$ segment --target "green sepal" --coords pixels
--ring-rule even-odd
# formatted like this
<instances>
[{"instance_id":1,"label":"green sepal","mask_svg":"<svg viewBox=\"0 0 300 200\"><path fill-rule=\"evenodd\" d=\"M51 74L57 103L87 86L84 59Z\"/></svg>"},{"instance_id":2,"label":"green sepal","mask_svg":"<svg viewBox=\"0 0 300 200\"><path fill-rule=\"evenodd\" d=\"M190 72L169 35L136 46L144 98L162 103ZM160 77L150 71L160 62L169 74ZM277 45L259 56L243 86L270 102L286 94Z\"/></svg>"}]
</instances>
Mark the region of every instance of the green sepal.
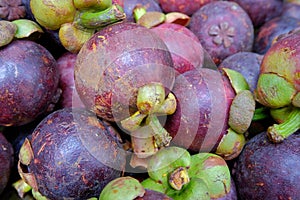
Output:
<instances>
[{"instance_id":1,"label":"green sepal","mask_svg":"<svg viewBox=\"0 0 300 200\"><path fill-rule=\"evenodd\" d=\"M145 190L141 183L136 179L132 177L128 176L124 177L120 177L115 179L111 181L105 186L100 195L99 200L132 200L136 198L137 197L141 197L145 194Z\"/></svg>"},{"instance_id":2,"label":"green sepal","mask_svg":"<svg viewBox=\"0 0 300 200\"><path fill-rule=\"evenodd\" d=\"M112 4L110 7L104 10L99 11L91 10L85 10L76 12L74 23L78 28L99 29L104 27L110 24L112 24L122 20L126 18L126 16L124 12L122 7L117 4Z\"/></svg>"},{"instance_id":3,"label":"green sepal","mask_svg":"<svg viewBox=\"0 0 300 200\"><path fill-rule=\"evenodd\" d=\"M147 189L157 191L165 194L168 188L169 187L165 184L160 183L162 182L158 182L152 179L152 178L148 178L144 180L141 183L145 189Z\"/></svg>"},{"instance_id":4,"label":"green sepal","mask_svg":"<svg viewBox=\"0 0 300 200\"><path fill-rule=\"evenodd\" d=\"M209 188L208 187L203 179L195 177L193 177L188 184L183 186L183 188L179 191L178 191L171 189L167 190L166 195L174 199L175 200L210 200Z\"/></svg>"},{"instance_id":5,"label":"green sepal","mask_svg":"<svg viewBox=\"0 0 300 200\"><path fill-rule=\"evenodd\" d=\"M286 106L290 104L291 104L293 96L296 94L296 90L292 84L282 77L279 76L275 74L261 74L258 80L257 87L254 92L255 98L258 102L265 106L272 108L277 108Z\"/></svg>"},{"instance_id":6,"label":"green sepal","mask_svg":"<svg viewBox=\"0 0 300 200\"><path fill-rule=\"evenodd\" d=\"M224 196L230 191L231 183L231 177L229 168L226 162L221 156L211 153L200 153L193 155L191 158L191 166L189 170L189 173L190 177L195 178L195 177L200 178L204 180L208 188L209 193L211 198L219 198Z\"/></svg>"},{"instance_id":7,"label":"green sepal","mask_svg":"<svg viewBox=\"0 0 300 200\"><path fill-rule=\"evenodd\" d=\"M229 128L227 131L227 132L222 138L215 152L216 154L221 156L222 157L226 160L231 160L237 157L241 152L243 148L246 143L245 135L236 133L233 129Z\"/></svg>"},{"instance_id":8,"label":"green sepal","mask_svg":"<svg viewBox=\"0 0 300 200\"><path fill-rule=\"evenodd\" d=\"M179 167L189 167L190 163L190 159L191 157L188 151L185 149L178 147L167 147L160 150L149 159L148 166L148 171L149 177L156 181L166 185L169 185L168 180L169 182L169 174Z\"/></svg>"},{"instance_id":9,"label":"green sepal","mask_svg":"<svg viewBox=\"0 0 300 200\"><path fill-rule=\"evenodd\" d=\"M0 47L7 45L12 42L14 38L17 31L17 25L9 21L4 20L0 20Z\"/></svg>"},{"instance_id":10,"label":"green sepal","mask_svg":"<svg viewBox=\"0 0 300 200\"><path fill-rule=\"evenodd\" d=\"M249 86L246 80L243 75L239 72L235 70L227 68L222 68L222 69L230 81L232 87L235 91L236 94L243 90L249 90Z\"/></svg>"},{"instance_id":11,"label":"green sepal","mask_svg":"<svg viewBox=\"0 0 300 200\"><path fill-rule=\"evenodd\" d=\"M247 90L243 90L238 92L234 98L230 107L229 115L228 124L233 130L240 134L242 134L246 132L250 126L251 124L255 109L256 104L255 100L251 91Z\"/></svg>"},{"instance_id":12,"label":"green sepal","mask_svg":"<svg viewBox=\"0 0 300 200\"><path fill-rule=\"evenodd\" d=\"M15 38L27 38L37 33L38 35L44 32L42 28L35 22L31 20L25 19L18 19L11 22L13 23L17 26L17 30L15 36ZM37 37L38 39L38 36Z\"/></svg>"}]
</instances>

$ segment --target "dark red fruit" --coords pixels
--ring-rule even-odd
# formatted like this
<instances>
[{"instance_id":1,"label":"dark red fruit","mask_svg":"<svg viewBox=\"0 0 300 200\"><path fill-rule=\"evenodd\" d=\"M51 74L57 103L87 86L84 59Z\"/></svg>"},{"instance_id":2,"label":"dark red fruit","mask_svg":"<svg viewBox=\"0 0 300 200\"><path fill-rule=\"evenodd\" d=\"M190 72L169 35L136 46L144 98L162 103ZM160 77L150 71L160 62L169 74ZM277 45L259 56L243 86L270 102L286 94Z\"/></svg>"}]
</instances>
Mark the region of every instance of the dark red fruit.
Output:
<instances>
[{"instance_id":1,"label":"dark red fruit","mask_svg":"<svg viewBox=\"0 0 300 200\"><path fill-rule=\"evenodd\" d=\"M243 75L247 82L249 86L249 90L253 92L256 87L260 71L260 67L263 56L263 55L258 54L253 52L239 52L237 53L232 55L223 60L221 64L218 67L219 69L226 68L232 69L239 72Z\"/></svg>"},{"instance_id":2,"label":"dark red fruit","mask_svg":"<svg viewBox=\"0 0 300 200\"><path fill-rule=\"evenodd\" d=\"M195 70L191 70L177 76L174 87L172 91L177 100L177 109L173 115L168 116L165 126L166 129L173 138L171 142L194 152L198 152L205 151L205 152L214 151L220 140L226 133L227 128L229 108L233 99L235 94L228 80L222 78L219 72L208 69L203 68Z\"/></svg>"},{"instance_id":3,"label":"dark red fruit","mask_svg":"<svg viewBox=\"0 0 300 200\"><path fill-rule=\"evenodd\" d=\"M118 121L126 118L137 111L136 105L137 99L136 99L138 88L151 83L158 83L168 89L173 87L175 76L175 72L171 55L164 42L152 31L142 26L128 22L123 22L108 26L98 32L88 41L84 45L78 55L75 67L75 85L78 93L81 99L87 108L95 112L98 116L110 121Z\"/></svg>"},{"instance_id":4,"label":"dark red fruit","mask_svg":"<svg viewBox=\"0 0 300 200\"><path fill-rule=\"evenodd\" d=\"M300 187L298 183L300 179L300 174L299 170L300 162L300 151L299 147L300 143L300 136L299 131L292 135L280 144L275 144L269 141L265 132L260 133L248 141L236 162L233 171L233 176L237 186L237 191L240 199L254 200L263 199L300 199Z\"/></svg>"},{"instance_id":5,"label":"dark red fruit","mask_svg":"<svg viewBox=\"0 0 300 200\"><path fill-rule=\"evenodd\" d=\"M61 91L58 87L59 79L59 75L56 64L56 61L46 48L34 42L26 40L18 40L11 43L0 50L0 107L1 111L0 116L0 125L7 126L16 126L25 124L30 122L42 114L53 109L54 104L58 101Z\"/></svg>"},{"instance_id":6,"label":"dark red fruit","mask_svg":"<svg viewBox=\"0 0 300 200\"><path fill-rule=\"evenodd\" d=\"M190 24L190 28L196 35L199 39L203 47L210 55L215 63L218 64L227 57L235 53L242 51L251 51L253 43L254 37L254 31L252 22L248 15L238 4L234 2L222 1L215 1L217 2L212 2L205 5L192 15Z\"/></svg>"},{"instance_id":7,"label":"dark red fruit","mask_svg":"<svg viewBox=\"0 0 300 200\"><path fill-rule=\"evenodd\" d=\"M10 144L1 132L0 133L0 194L2 194L2 193L6 187L9 181L10 176L11 172L11 169L13 166L14 159L13 154L13 149L11 143Z\"/></svg>"},{"instance_id":8,"label":"dark red fruit","mask_svg":"<svg viewBox=\"0 0 300 200\"><path fill-rule=\"evenodd\" d=\"M270 0L266 1L256 0L230 0L237 3L247 12L251 19L255 27L258 27L262 25L272 19L278 16L282 13L283 7L283 1L281 0Z\"/></svg>"},{"instance_id":9,"label":"dark red fruit","mask_svg":"<svg viewBox=\"0 0 300 200\"><path fill-rule=\"evenodd\" d=\"M188 15L192 15L194 13L200 8L204 5L210 2L217 1L215 0L175 0L177 1L169 0L158 0L159 3L161 7L165 13L174 12L180 12Z\"/></svg>"},{"instance_id":10,"label":"dark red fruit","mask_svg":"<svg viewBox=\"0 0 300 200\"><path fill-rule=\"evenodd\" d=\"M38 191L44 196L50 199L87 199L99 195L105 185L110 181L120 176L125 166L125 153L121 147L118 140L119 136L115 129L108 123L100 120L92 113L83 109L77 109L65 108L54 112L47 116L35 129L30 140L26 140L20 150L19 172L21 176L34 190Z\"/></svg>"},{"instance_id":11,"label":"dark red fruit","mask_svg":"<svg viewBox=\"0 0 300 200\"><path fill-rule=\"evenodd\" d=\"M282 34L285 34L300 26L300 20L292 17L287 17L281 16L283 17L277 17L269 21L262 26L261 26L256 35L254 43L253 50L254 51L260 54L265 54L272 44L275 42L276 38Z\"/></svg>"},{"instance_id":12,"label":"dark red fruit","mask_svg":"<svg viewBox=\"0 0 300 200\"><path fill-rule=\"evenodd\" d=\"M174 67L178 74L180 74L193 69L201 68L203 65L204 55L204 51L197 37L194 33L184 26L178 24L170 23L164 23L160 25L152 28L151 30L155 32L166 44L168 48L171 53L174 64Z\"/></svg>"},{"instance_id":13,"label":"dark red fruit","mask_svg":"<svg viewBox=\"0 0 300 200\"><path fill-rule=\"evenodd\" d=\"M71 52L67 52L60 56L57 60L57 66L60 73L60 87L62 91L61 97L59 103L61 107L84 107L84 104L82 103L78 94L75 87L74 74L74 69L77 56L77 54L69 53Z\"/></svg>"}]
</instances>

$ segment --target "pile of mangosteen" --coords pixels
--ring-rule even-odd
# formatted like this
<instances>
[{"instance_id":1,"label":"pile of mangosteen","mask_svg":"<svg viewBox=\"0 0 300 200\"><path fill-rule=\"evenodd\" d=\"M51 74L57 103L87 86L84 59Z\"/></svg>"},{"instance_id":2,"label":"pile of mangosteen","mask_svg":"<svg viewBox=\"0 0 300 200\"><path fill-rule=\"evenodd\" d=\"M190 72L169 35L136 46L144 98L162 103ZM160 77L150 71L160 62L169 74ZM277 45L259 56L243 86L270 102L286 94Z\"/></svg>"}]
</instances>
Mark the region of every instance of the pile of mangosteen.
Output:
<instances>
[{"instance_id":1,"label":"pile of mangosteen","mask_svg":"<svg viewBox=\"0 0 300 200\"><path fill-rule=\"evenodd\" d=\"M68 0L64 1L16 0L0 0L0 199L73 200L241 200L296 200L300 198L300 81L300 0L177 0Z\"/></svg>"}]
</instances>

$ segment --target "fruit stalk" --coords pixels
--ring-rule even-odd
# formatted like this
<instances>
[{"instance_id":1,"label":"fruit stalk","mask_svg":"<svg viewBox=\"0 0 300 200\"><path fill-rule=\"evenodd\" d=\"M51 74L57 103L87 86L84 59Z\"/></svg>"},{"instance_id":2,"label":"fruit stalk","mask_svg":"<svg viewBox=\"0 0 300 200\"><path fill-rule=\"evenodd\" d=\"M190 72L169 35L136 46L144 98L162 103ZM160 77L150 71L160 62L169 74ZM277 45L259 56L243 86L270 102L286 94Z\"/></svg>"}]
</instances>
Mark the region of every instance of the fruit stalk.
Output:
<instances>
[{"instance_id":1,"label":"fruit stalk","mask_svg":"<svg viewBox=\"0 0 300 200\"><path fill-rule=\"evenodd\" d=\"M281 142L286 138L297 131L300 127L300 108L294 107L287 118L284 122L279 124L275 124L269 127L267 131L268 136L271 140L272 141L276 143Z\"/></svg>"},{"instance_id":2,"label":"fruit stalk","mask_svg":"<svg viewBox=\"0 0 300 200\"><path fill-rule=\"evenodd\" d=\"M86 10L78 12L77 12L75 17L74 22L79 28L98 29L103 27L121 20L125 19L126 16L124 12L122 7L117 4L112 4L111 6L104 10L103 10L96 12L93 10Z\"/></svg>"}]
</instances>

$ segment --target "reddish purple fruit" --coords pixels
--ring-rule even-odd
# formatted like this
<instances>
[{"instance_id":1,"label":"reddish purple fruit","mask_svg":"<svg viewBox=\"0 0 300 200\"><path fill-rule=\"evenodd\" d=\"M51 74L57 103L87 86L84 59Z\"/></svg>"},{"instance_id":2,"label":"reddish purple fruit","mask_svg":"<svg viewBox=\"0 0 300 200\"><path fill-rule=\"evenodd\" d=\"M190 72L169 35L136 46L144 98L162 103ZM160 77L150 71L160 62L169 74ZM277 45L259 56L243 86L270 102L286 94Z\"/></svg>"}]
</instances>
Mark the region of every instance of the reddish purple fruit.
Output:
<instances>
[{"instance_id":1,"label":"reddish purple fruit","mask_svg":"<svg viewBox=\"0 0 300 200\"><path fill-rule=\"evenodd\" d=\"M235 94L230 84L227 79L223 79L218 71L202 68L203 69L191 70L186 72L178 76L177 76L174 87L172 91L177 100L177 109L173 115L168 116L165 126L166 129L173 138L172 141L175 145L181 146L194 152L198 152L205 151L205 152L214 151L220 140L226 133L228 120L228 111Z\"/></svg>"},{"instance_id":2,"label":"reddish purple fruit","mask_svg":"<svg viewBox=\"0 0 300 200\"><path fill-rule=\"evenodd\" d=\"M260 71L260 67L263 56L259 54L251 52L239 52L237 53L232 55L223 60L223 61L218 67L219 69L226 68L232 69L239 72L243 75L247 82L249 86L249 90L253 92L256 87Z\"/></svg>"},{"instance_id":3,"label":"reddish purple fruit","mask_svg":"<svg viewBox=\"0 0 300 200\"><path fill-rule=\"evenodd\" d=\"M59 103L61 107L84 107L84 104L82 103L78 94L75 87L74 74L74 68L77 56L77 54L69 53L71 52L67 52L61 56L57 59L57 65L60 75L60 87L62 91L61 97Z\"/></svg>"},{"instance_id":4,"label":"reddish purple fruit","mask_svg":"<svg viewBox=\"0 0 300 200\"><path fill-rule=\"evenodd\" d=\"M204 5L210 2L217 1L215 0L175 0L177 1L169 0L158 0L159 3L161 7L165 13L174 12L180 12L188 15L192 15L194 13L200 8Z\"/></svg>"},{"instance_id":5,"label":"reddish purple fruit","mask_svg":"<svg viewBox=\"0 0 300 200\"><path fill-rule=\"evenodd\" d=\"M175 72L171 55L164 42L152 31L142 26L128 22L121 22L105 27L95 34L82 48L77 57L75 68L75 85L78 93L85 106L95 112L98 116L110 121L118 121L126 118L137 111L137 92L139 88L151 83L158 83L168 89L172 89L175 78Z\"/></svg>"},{"instance_id":6,"label":"reddish purple fruit","mask_svg":"<svg viewBox=\"0 0 300 200\"><path fill-rule=\"evenodd\" d=\"M248 14L252 21L254 26L258 27L262 25L272 19L278 16L282 13L283 7L283 1L281 0L270 0L266 1L256 0L230 0L239 4Z\"/></svg>"},{"instance_id":7,"label":"reddish purple fruit","mask_svg":"<svg viewBox=\"0 0 300 200\"><path fill-rule=\"evenodd\" d=\"M106 184L115 178L120 177L125 165L125 153L120 144L118 133L111 125L106 122L100 120L92 113L83 109L77 109L65 108L54 112L47 116L35 129L30 140L25 140L19 154L19 172L23 180L30 185L33 189L49 199L87 199L93 197L98 196Z\"/></svg>"},{"instance_id":8,"label":"reddish purple fruit","mask_svg":"<svg viewBox=\"0 0 300 200\"><path fill-rule=\"evenodd\" d=\"M245 145L244 149L236 161L235 166L232 172L233 173L233 177L237 186L237 191L240 199L254 200L261 199L300 199L300 187L298 183L300 176L299 168L300 164L300 151L299 147L300 143L300 136L299 131L292 135L283 142L276 145L269 141L264 131L254 137Z\"/></svg>"},{"instance_id":9,"label":"reddish purple fruit","mask_svg":"<svg viewBox=\"0 0 300 200\"><path fill-rule=\"evenodd\" d=\"M281 17L276 17L262 25L258 31L254 42L253 51L254 51L260 54L265 54L270 47L281 34L285 34L300 26L300 20L292 17L284 16L279 16Z\"/></svg>"},{"instance_id":10,"label":"reddish purple fruit","mask_svg":"<svg viewBox=\"0 0 300 200\"><path fill-rule=\"evenodd\" d=\"M177 74L181 74L187 71L194 69L201 68L203 65L204 55L204 51L197 37L194 33L184 26L178 24L170 23L164 23L160 25L153 27L151 30L155 32L166 44L168 48L171 53L174 64L174 68L177 70Z\"/></svg>"},{"instance_id":11,"label":"reddish purple fruit","mask_svg":"<svg viewBox=\"0 0 300 200\"><path fill-rule=\"evenodd\" d=\"M192 15L190 24L190 28L196 35L199 39L203 47L210 55L215 63L218 64L227 57L235 53L242 51L251 51L253 43L254 37L254 31L252 22L248 15L238 4L234 2L224 1L215 1L217 2L212 2L205 5Z\"/></svg>"},{"instance_id":12,"label":"reddish purple fruit","mask_svg":"<svg viewBox=\"0 0 300 200\"><path fill-rule=\"evenodd\" d=\"M10 144L1 132L0 133L0 175L0 194L3 192L6 187L10 177L12 167L13 167L14 158L13 155L13 149L11 143Z\"/></svg>"},{"instance_id":13,"label":"reddish purple fruit","mask_svg":"<svg viewBox=\"0 0 300 200\"><path fill-rule=\"evenodd\" d=\"M58 101L61 91L58 87L59 79L59 73L57 69L56 61L46 48L34 42L27 40L18 40L11 43L0 50L0 107L1 111L0 116L0 125L5 126L16 126L25 124L31 122L40 115L53 109L54 104Z\"/></svg>"},{"instance_id":14,"label":"reddish purple fruit","mask_svg":"<svg viewBox=\"0 0 300 200\"><path fill-rule=\"evenodd\" d=\"M284 16L293 17L297 19L300 19L300 2L296 0L294 3L293 0L290 1L284 1L283 10L281 16Z\"/></svg>"}]
</instances>

